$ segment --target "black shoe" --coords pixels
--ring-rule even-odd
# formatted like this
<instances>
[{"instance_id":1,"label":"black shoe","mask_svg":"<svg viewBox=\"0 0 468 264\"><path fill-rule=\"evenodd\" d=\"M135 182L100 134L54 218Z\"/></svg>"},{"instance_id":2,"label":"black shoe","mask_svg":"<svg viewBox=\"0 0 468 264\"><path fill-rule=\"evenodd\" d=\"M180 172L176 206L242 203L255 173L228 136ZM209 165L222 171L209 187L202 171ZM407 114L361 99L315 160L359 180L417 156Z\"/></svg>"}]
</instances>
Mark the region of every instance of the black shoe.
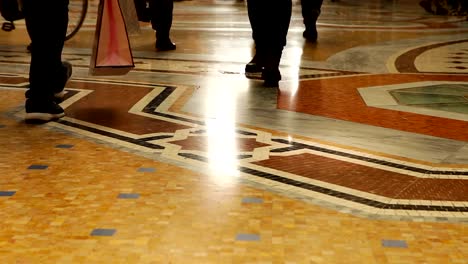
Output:
<instances>
[{"instance_id":1,"label":"black shoe","mask_svg":"<svg viewBox=\"0 0 468 264\"><path fill-rule=\"evenodd\" d=\"M157 40L155 46L158 51L165 51L176 50L176 44L170 41L172 40L168 39L163 41L161 40Z\"/></svg>"},{"instance_id":2,"label":"black shoe","mask_svg":"<svg viewBox=\"0 0 468 264\"><path fill-rule=\"evenodd\" d=\"M318 34L318 33L315 27L309 27L303 32L303 36L307 41L312 42L317 42Z\"/></svg>"},{"instance_id":3,"label":"black shoe","mask_svg":"<svg viewBox=\"0 0 468 264\"><path fill-rule=\"evenodd\" d=\"M279 87L279 81L281 80L281 76L280 72L278 68L270 68L266 67L262 72L262 78L264 81L263 87Z\"/></svg>"},{"instance_id":4,"label":"black shoe","mask_svg":"<svg viewBox=\"0 0 468 264\"><path fill-rule=\"evenodd\" d=\"M25 106L26 114L25 118L26 122L31 123L44 123L49 121L58 119L66 115L62 107L53 101L42 101L30 99L27 99Z\"/></svg>"},{"instance_id":5,"label":"black shoe","mask_svg":"<svg viewBox=\"0 0 468 264\"><path fill-rule=\"evenodd\" d=\"M249 62L245 67L245 73L258 73L262 72L263 68L264 67L255 62Z\"/></svg>"},{"instance_id":6,"label":"black shoe","mask_svg":"<svg viewBox=\"0 0 468 264\"><path fill-rule=\"evenodd\" d=\"M261 62L258 55L256 54L248 64L246 64L245 69L245 73L261 73L264 67L263 64L263 62Z\"/></svg>"}]
</instances>

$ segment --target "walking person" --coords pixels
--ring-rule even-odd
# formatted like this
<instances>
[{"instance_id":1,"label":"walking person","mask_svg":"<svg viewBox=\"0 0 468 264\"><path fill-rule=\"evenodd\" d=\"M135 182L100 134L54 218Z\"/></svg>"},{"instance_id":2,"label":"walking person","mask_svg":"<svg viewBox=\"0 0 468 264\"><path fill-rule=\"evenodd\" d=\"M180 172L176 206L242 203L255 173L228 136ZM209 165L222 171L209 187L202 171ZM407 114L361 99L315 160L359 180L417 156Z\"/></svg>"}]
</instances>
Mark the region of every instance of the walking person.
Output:
<instances>
[{"instance_id":1,"label":"walking person","mask_svg":"<svg viewBox=\"0 0 468 264\"><path fill-rule=\"evenodd\" d=\"M301 4L303 21L305 28L304 33L303 31L303 36L307 41L312 42L316 42L318 37L317 29L316 27L316 23L321 12L321 7L323 3L323 0L301 0Z\"/></svg>"},{"instance_id":2,"label":"walking person","mask_svg":"<svg viewBox=\"0 0 468 264\"><path fill-rule=\"evenodd\" d=\"M247 0L248 15L252 30L252 35L255 45L256 53L250 62L246 65L245 70L246 74L260 72L262 73L262 78L266 87L278 87L278 83L281 78L279 67L283 49L286 44L286 38L291 18L292 8L292 0L277 0L273 1L259 0Z\"/></svg>"},{"instance_id":3,"label":"walking person","mask_svg":"<svg viewBox=\"0 0 468 264\"><path fill-rule=\"evenodd\" d=\"M321 8L324 0L301 0L301 8L304 26L306 27L303 33L303 37L307 40L311 42L317 42L318 35L316 27L316 23L321 13ZM334 0L331 2L335 2ZM241 0L239 1L245 1Z\"/></svg>"},{"instance_id":4,"label":"walking person","mask_svg":"<svg viewBox=\"0 0 468 264\"><path fill-rule=\"evenodd\" d=\"M67 62L62 62L62 55L68 23L68 10L69 0L48 0L47 5L43 1L33 0L23 0L23 11L25 18L27 31L30 37L32 46L30 67L29 72L29 89L25 92L26 100L25 105L26 115L25 117L26 121L33 121L46 122L63 117L65 113L62 107L58 104L64 96L64 87L72 72L71 64Z\"/></svg>"},{"instance_id":5,"label":"walking person","mask_svg":"<svg viewBox=\"0 0 468 264\"><path fill-rule=\"evenodd\" d=\"M162 51L176 50L176 45L171 41L170 36L170 32L172 24L173 16L173 9L174 5L173 0L149 0L149 10L150 14L149 16L151 20L152 27L156 32L156 42L155 46L157 50Z\"/></svg>"}]
</instances>

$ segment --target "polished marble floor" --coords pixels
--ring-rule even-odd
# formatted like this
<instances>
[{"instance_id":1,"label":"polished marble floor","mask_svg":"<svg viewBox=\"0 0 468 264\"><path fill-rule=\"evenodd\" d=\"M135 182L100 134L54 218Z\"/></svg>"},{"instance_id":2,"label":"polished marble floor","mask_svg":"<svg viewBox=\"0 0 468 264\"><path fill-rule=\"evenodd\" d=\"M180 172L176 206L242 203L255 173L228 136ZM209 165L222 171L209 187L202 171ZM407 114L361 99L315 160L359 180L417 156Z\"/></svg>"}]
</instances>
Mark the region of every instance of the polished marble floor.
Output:
<instances>
[{"instance_id":1,"label":"polished marble floor","mask_svg":"<svg viewBox=\"0 0 468 264\"><path fill-rule=\"evenodd\" d=\"M243 66L251 59L252 45L251 34L244 1L194 0L176 2L172 38L178 50L167 52L154 51L154 34L148 24L142 24L142 33L131 38L136 68L125 76L94 77L88 74L95 19L95 1L91 1L90 12L82 30L65 45L64 57L74 65L74 75L66 87L67 95L63 103L67 116L59 121L41 125L26 125L23 120L29 56L25 48L28 43L23 21L18 22L16 31L0 33L0 258L6 263L468 263L468 21L462 17L434 16L426 13L412 0L355 0L325 1L318 24L319 38L318 43L306 43L302 37L303 27L299 4L295 3L288 40L281 63L283 78L278 89L262 87L262 81L246 79Z\"/></svg>"}]
</instances>

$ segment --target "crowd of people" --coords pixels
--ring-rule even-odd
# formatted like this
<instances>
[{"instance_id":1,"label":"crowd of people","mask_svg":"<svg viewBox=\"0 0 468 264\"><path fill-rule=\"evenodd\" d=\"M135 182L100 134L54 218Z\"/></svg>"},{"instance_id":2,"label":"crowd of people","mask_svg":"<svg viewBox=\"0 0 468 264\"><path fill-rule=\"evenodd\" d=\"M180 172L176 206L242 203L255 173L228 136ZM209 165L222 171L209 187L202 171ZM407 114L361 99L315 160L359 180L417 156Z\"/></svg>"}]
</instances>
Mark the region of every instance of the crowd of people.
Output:
<instances>
[{"instance_id":1,"label":"crowd of people","mask_svg":"<svg viewBox=\"0 0 468 264\"><path fill-rule=\"evenodd\" d=\"M23 0L23 9L27 30L31 40L31 59L29 77L30 84L26 94L25 108L26 112L26 121L37 122L46 122L63 117L65 113L63 109L59 104L63 98L65 85L72 73L72 65L62 60L62 54L68 22L68 10L69 0L49 0L46 6L42 1L32 0ZM292 10L292 0L277 0L273 1L259 0L247 0L248 15L251 26L256 52L252 59L245 67L246 73L261 73L265 86L277 87L281 76L279 66L289 27ZM155 32L155 49L162 51L176 50L176 45L171 41L170 32L172 24L174 0L134 0L139 20L150 22ZM305 27L303 34L304 38L313 43L317 40L316 22L318 18L323 0L301 0L303 20Z\"/></svg>"},{"instance_id":2,"label":"crowd of people","mask_svg":"<svg viewBox=\"0 0 468 264\"><path fill-rule=\"evenodd\" d=\"M267 1L261 0L247 0L248 15L252 30L252 35L255 46L255 54L250 62L246 65L245 70L246 74L255 73L261 73L262 78L266 87L277 87L281 77L279 66L283 49L286 44L286 40L292 13L292 0L287 0ZM303 20L305 27L303 35L308 41L315 42L318 36L316 27L316 23L321 11L322 0L301 0Z\"/></svg>"},{"instance_id":3,"label":"crowd of people","mask_svg":"<svg viewBox=\"0 0 468 264\"><path fill-rule=\"evenodd\" d=\"M418 4L428 12L435 15L443 15L464 16L468 15L468 0L423 0Z\"/></svg>"}]
</instances>

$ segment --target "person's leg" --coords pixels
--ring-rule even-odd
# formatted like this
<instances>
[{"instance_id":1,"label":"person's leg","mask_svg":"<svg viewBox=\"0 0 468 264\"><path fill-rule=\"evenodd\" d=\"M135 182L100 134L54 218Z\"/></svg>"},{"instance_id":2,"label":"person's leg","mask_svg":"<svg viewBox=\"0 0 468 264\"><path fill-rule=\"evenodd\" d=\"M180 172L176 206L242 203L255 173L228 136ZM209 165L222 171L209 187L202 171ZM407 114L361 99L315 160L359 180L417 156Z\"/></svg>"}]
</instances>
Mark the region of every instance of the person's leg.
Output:
<instances>
[{"instance_id":1,"label":"person's leg","mask_svg":"<svg viewBox=\"0 0 468 264\"><path fill-rule=\"evenodd\" d=\"M137 15L139 21L144 22L150 22L151 20L149 11L147 7L147 1L145 0L134 0L135 8Z\"/></svg>"},{"instance_id":2,"label":"person's leg","mask_svg":"<svg viewBox=\"0 0 468 264\"><path fill-rule=\"evenodd\" d=\"M149 6L151 14L151 21L152 27L156 32L156 48L159 50L172 50L176 49L176 45L170 40L170 30L172 25L173 13L173 0L149 0Z\"/></svg>"},{"instance_id":3,"label":"person's leg","mask_svg":"<svg viewBox=\"0 0 468 264\"><path fill-rule=\"evenodd\" d=\"M316 42L318 35L316 27L316 23L321 12L321 7L324 0L301 0L301 6L302 10L303 22L305 27L305 31L303 32L303 36L309 41Z\"/></svg>"},{"instance_id":4,"label":"person's leg","mask_svg":"<svg viewBox=\"0 0 468 264\"><path fill-rule=\"evenodd\" d=\"M252 32L252 37L254 41L255 47L255 54L250 62L246 65L245 70L246 73L252 73L261 72L263 68L264 61L264 57L263 52L266 45L265 40L266 26L267 18L265 10L265 3L261 0L248 0L247 4L249 21L251 26Z\"/></svg>"},{"instance_id":5,"label":"person's leg","mask_svg":"<svg viewBox=\"0 0 468 264\"><path fill-rule=\"evenodd\" d=\"M291 18L292 8L292 0L279 0L269 4L267 25L268 25L265 39L265 43L269 44L265 47L265 63L262 76L265 82L265 86L270 86L274 87L278 86L278 81L281 80L281 75L279 70L279 66L283 49L287 42L287 35Z\"/></svg>"},{"instance_id":6,"label":"person's leg","mask_svg":"<svg viewBox=\"0 0 468 264\"><path fill-rule=\"evenodd\" d=\"M63 116L64 114L63 109L54 102L54 94L62 92L67 79L67 67L61 62L61 55L64 43L68 21L68 0L50 0L46 6L41 1L33 0L24 0L23 7L27 30L30 36L32 45L30 70L29 77L30 85L29 89L26 93L26 119L40 119L46 121Z\"/></svg>"}]
</instances>

